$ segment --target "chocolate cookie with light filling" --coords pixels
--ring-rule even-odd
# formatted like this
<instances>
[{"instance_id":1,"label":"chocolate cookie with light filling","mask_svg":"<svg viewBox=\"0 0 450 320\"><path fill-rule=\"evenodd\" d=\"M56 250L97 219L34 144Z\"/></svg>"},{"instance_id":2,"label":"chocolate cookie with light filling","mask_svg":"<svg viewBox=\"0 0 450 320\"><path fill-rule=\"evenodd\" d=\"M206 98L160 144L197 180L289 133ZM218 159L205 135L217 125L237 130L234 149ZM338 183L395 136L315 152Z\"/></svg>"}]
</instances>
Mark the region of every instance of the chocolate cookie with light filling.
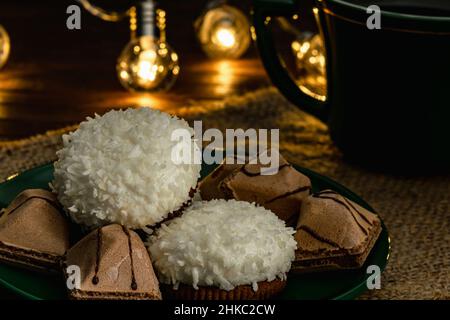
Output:
<instances>
[{"instance_id":1,"label":"chocolate cookie with light filling","mask_svg":"<svg viewBox=\"0 0 450 320\"><path fill-rule=\"evenodd\" d=\"M325 190L307 198L303 202L297 226L295 237L297 243L296 258L292 266L292 272L304 272L339 269L346 269L361 268L379 236L381 229L381 222L378 216L332 190Z\"/></svg>"},{"instance_id":2,"label":"chocolate cookie with light filling","mask_svg":"<svg viewBox=\"0 0 450 320\"><path fill-rule=\"evenodd\" d=\"M161 300L161 295L157 279L154 273L150 258L143 242L135 232L116 224L112 224L93 231L81 240L67 252L64 261L64 271L67 279L70 275L69 266L74 265L79 267L81 279L79 288L69 289L68 293L71 299L82 300L96 299L139 300Z\"/></svg>"},{"instance_id":3,"label":"chocolate cookie with light filling","mask_svg":"<svg viewBox=\"0 0 450 320\"><path fill-rule=\"evenodd\" d=\"M62 214L62 209L54 194L45 190L39 189L28 189L19 194L4 211L0 219L0 261L6 263L20 266L34 270L50 272L58 272L60 269L60 262L63 255L69 247L69 223Z\"/></svg>"},{"instance_id":4,"label":"chocolate cookie with light filling","mask_svg":"<svg viewBox=\"0 0 450 320\"><path fill-rule=\"evenodd\" d=\"M200 184L201 195L203 200L208 200L221 198L228 199L233 199L250 202L254 202L265 207L273 212L290 226L295 226L303 199L310 195L311 183L309 178L296 170L279 154L279 166L273 170L272 174L262 175L262 169L269 167L260 163L232 164L224 163L220 166Z\"/></svg>"}]
</instances>

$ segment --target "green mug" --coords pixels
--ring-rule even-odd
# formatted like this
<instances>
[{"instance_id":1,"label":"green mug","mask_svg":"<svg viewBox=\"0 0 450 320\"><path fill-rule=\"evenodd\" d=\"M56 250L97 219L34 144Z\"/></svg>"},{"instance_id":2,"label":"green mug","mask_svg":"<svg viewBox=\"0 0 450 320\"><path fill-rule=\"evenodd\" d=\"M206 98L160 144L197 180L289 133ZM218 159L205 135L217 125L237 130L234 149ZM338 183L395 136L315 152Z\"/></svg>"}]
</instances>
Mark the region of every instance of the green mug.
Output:
<instances>
[{"instance_id":1,"label":"green mug","mask_svg":"<svg viewBox=\"0 0 450 320\"><path fill-rule=\"evenodd\" d=\"M314 12L325 47L327 78L327 100L319 101L302 91L286 70L276 51L270 30L265 22L268 17L302 15L309 14L298 10L298 0L253 0L253 19L259 52L265 67L272 81L287 98L300 108L327 123L332 139L347 159L371 168L397 172L404 171L450 171L450 0L316 0ZM367 5L378 5L380 28L369 28L367 22L373 11L368 13Z\"/></svg>"}]
</instances>

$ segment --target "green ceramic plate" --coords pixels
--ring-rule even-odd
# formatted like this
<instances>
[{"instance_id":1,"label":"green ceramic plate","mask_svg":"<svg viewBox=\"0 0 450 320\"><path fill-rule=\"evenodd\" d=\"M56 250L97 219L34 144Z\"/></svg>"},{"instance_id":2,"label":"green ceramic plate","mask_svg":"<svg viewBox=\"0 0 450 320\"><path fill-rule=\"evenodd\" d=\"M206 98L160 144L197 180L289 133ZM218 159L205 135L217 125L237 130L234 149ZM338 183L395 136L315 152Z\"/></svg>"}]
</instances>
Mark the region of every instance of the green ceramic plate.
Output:
<instances>
[{"instance_id":1,"label":"green ceramic plate","mask_svg":"<svg viewBox=\"0 0 450 320\"><path fill-rule=\"evenodd\" d=\"M369 276L366 271L368 265L378 265L383 271L389 258L390 246L387 230L383 224L383 230L379 238L367 260L365 266L358 270L347 271L325 272L301 275L289 275L288 284L281 297L283 299L350 299L354 298L366 290L366 280ZM55 276L48 276L5 265L0 264L0 285L23 297L31 299L65 299L66 295L63 280ZM22 190L30 188L48 188L48 184L53 178L53 166L49 164L25 172L5 182L0 185L0 207L6 207ZM371 207L355 194L346 188L330 179L304 168L295 166L297 170L305 174L311 179L314 192L326 189L333 189L371 211ZM210 173L215 166L202 165L202 178Z\"/></svg>"}]
</instances>

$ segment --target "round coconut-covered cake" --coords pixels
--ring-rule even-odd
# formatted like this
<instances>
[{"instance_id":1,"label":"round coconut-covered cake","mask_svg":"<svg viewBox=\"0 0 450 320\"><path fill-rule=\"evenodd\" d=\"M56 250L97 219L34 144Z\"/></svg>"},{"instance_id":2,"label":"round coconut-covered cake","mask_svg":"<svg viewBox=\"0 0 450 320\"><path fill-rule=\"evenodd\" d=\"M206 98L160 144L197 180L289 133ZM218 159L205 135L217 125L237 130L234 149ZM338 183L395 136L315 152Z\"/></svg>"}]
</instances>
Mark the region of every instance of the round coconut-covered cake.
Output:
<instances>
[{"instance_id":1,"label":"round coconut-covered cake","mask_svg":"<svg viewBox=\"0 0 450 320\"><path fill-rule=\"evenodd\" d=\"M110 111L102 116L97 115L82 122L76 131L63 136L63 148L57 152L58 159L54 165L54 179L51 185L61 203L74 221L85 226L94 227L110 223L118 223L131 228L140 228L158 223L183 206L190 198L190 191L196 187L202 165L191 162L182 163L174 160L174 150L194 150L195 144L192 139L173 139L174 130L183 130L193 136L193 130L186 121L149 108Z\"/></svg>"},{"instance_id":2,"label":"round coconut-covered cake","mask_svg":"<svg viewBox=\"0 0 450 320\"><path fill-rule=\"evenodd\" d=\"M288 226L273 213L266 209L247 202L232 200L213 200L209 201L196 202L184 212L182 216L162 225L155 234L150 236L147 243L148 249L161 282L170 285L176 290L180 284L189 285L196 289L200 286L212 286L229 291L240 285L251 285L254 291L258 291L258 282L271 281L278 279L285 280L288 272L295 257L296 243L293 236L294 230Z\"/></svg>"}]
</instances>

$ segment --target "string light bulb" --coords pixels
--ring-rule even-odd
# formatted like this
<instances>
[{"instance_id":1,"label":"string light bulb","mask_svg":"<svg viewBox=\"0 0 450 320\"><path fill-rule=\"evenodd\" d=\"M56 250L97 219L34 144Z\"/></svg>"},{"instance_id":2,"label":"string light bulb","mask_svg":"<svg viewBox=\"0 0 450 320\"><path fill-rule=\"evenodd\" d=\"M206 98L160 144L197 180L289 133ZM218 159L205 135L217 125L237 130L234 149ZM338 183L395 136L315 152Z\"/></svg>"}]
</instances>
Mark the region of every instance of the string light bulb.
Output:
<instances>
[{"instance_id":1,"label":"string light bulb","mask_svg":"<svg viewBox=\"0 0 450 320\"><path fill-rule=\"evenodd\" d=\"M130 11L130 29L132 34L131 40L124 48L118 59L116 67L119 80L122 85L127 89L133 91L156 91L167 90L171 88L177 79L180 69L177 53L169 45L166 40L165 27L166 29L166 14L164 10L155 8L155 2L146 0L140 3Z\"/></svg>"},{"instance_id":2,"label":"string light bulb","mask_svg":"<svg viewBox=\"0 0 450 320\"><path fill-rule=\"evenodd\" d=\"M2 68L6 63L8 59L10 51L10 40L9 36L4 27L0 25L0 68Z\"/></svg>"},{"instance_id":3,"label":"string light bulb","mask_svg":"<svg viewBox=\"0 0 450 320\"><path fill-rule=\"evenodd\" d=\"M247 50L251 42L250 25L246 16L237 8L226 3L226 1L212 1L207 6L202 15L196 20L194 24L199 42L203 50L209 57L214 58L233 59L242 56Z\"/></svg>"},{"instance_id":4,"label":"string light bulb","mask_svg":"<svg viewBox=\"0 0 450 320\"><path fill-rule=\"evenodd\" d=\"M131 91L156 91L167 90L171 88L177 79L180 69L177 54L166 41L166 12L159 8L157 8L154 0L139 0L136 5L122 12L109 11L90 3L90 0L78 0L89 13L105 21L116 22L128 17L130 22L131 40L122 51L117 61L116 69L119 80L123 87Z\"/></svg>"}]
</instances>

